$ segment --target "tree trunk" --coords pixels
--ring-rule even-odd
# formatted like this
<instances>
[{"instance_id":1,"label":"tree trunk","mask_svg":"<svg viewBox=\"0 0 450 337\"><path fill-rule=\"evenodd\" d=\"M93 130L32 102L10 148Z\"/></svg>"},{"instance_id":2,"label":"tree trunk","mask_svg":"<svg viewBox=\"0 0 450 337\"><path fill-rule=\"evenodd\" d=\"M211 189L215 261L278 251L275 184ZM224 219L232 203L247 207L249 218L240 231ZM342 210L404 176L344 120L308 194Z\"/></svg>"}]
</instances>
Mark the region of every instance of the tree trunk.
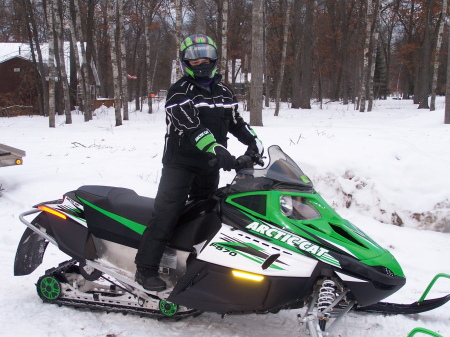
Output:
<instances>
[{"instance_id":1,"label":"tree trunk","mask_svg":"<svg viewBox=\"0 0 450 337\"><path fill-rule=\"evenodd\" d=\"M86 88L82 74L80 62L79 52L76 32L75 29L74 19L71 14L72 12L70 8L70 3L68 0L66 3L66 10L68 17L70 36L74 52L74 56L77 76L77 83L80 88L81 96L81 105L85 110L86 106ZM78 102L78 90L76 90L77 105L80 106L80 102ZM75 16L77 14L74 12ZM84 120L87 121L89 120Z\"/></svg>"},{"instance_id":2,"label":"tree trunk","mask_svg":"<svg viewBox=\"0 0 450 337\"><path fill-rule=\"evenodd\" d=\"M50 0L47 4L46 9L47 24L48 44L49 42L48 50L49 48L48 66L49 80L48 78L49 96L49 127L55 127L55 79L56 74L54 61L55 57L54 52L54 38L53 19L53 15L52 2L58 0Z\"/></svg>"},{"instance_id":3,"label":"tree trunk","mask_svg":"<svg viewBox=\"0 0 450 337\"><path fill-rule=\"evenodd\" d=\"M279 77L276 89L276 104L275 109L274 116L279 116L281 89L284 77L284 72L286 57L287 44L290 22L291 0L285 0L286 15L285 19L284 28L283 38L282 51L280 63L280 70Z\"/></svg>"},{"instance_id":4,"label":"tree trunk","mask_svg":"<svg viewBox=\"0 0 450 337\"><path fill-rule=\"evenodd\" d=\"M228 9L229 5L228 0L223 0L222 17L222 25L221 29L222 33L221 60L221 73L223 74L224 82L228 84L229 83L227 73L227 49L228 43L227 45L228 25Z\"/></svg>"},{"instance_id":5,"label":"tree trunk","mask_svg":"<svg viewBox=\"0 0 450 337\"><path fill-rule=\"evenodd\" d=\"M304 31L304 45L302 49L302 63L301 67L302 79L302 84L300 90L300 96L299 105L301 109L311 109L311 99L313 84L313 38L313 31L314 9L315 5L313 0L307 0L306 7Z\"/></svg>"},{"instance_id":6,"label":"tree trunk","mask_svg":"<svg viewBox=\"0 0 450 337\"><path fill-rule=\"evenodd\" d=\"M64 107L66 120L65 123L68 124L72 124L72 120L70 102L70 97L68 80L66 68L65 64L64 45L63 30L63 26L61 18L63 11L58 1L53 1L53 8L55 23L55 33L58 38L58 46L57 63L59 63L60 79L62 86L63 95L64 101Z\"/></svg>"},{"instance_id":7,"label":"tree trunk","mask_svg":"<svg viewBox=\"0 0 450 337\"><path fill-rule=\"evenodd\" d=\"M360 94L360 103L359 112L365 112L366 93L367 77L368 77L369 65L370 50L369 50L371 35L372 18L373 14L373 9L372 0L367 0L366 19L366 29L364 49L364 53L362 74Z\"/></svg>"},{"instance_id":8,"label":"tree trunk","mask_svg":"<svg viewBox=\"0 0 450 337\"><path fill-rule=\"evenodd\" d=\"M42 58L42 54L41 49L39 42L38 33L35 14L30 0L25 0L25 5L27 21L27 29L30 36L30 47L32 52L31 54L33 61L37 68L36 77L38 73L41 84L39 87L39 80L36 80L36 86L38 87L38 91L40 95L39 104L39 109L42 116L47 116L49 110L48 105L48 89L47 82L45 78L44 62ZM36 48L37 60L33 51L33 41Z\"/></svg>"},{"instance_id":9,"label":"tree trunk","mask_svg":"<svg viewBox=\"0 0 450 337\"><path fill-rule=\"evenodd\" d=\"M430 76L431 48L431 39L430 28L432 24L432 20L433 0L427 0L426 10L427 16L425 27L424 39L422 49L422 68L420 73L421 75L419 82L419 98L420 102L418 108L421 109L429 109L428 98L429 94Z\"/></svg>"},{"instance_id":10,"label":"tree trunk","mask_svg":"<svg viewBox=\"0 0 450 337\"><path fill-rule=\"evenodd\" d=\"M151 55L150 53L152 49L151 46L150 31L150 27L152 19L150 8L147 8L146 21L145 29L144 33L145 37L146 53L146 79L147 85L148 107L148 113L151 114L153 113L152 100L151 93L153 84L151 74Z\"/></svg>"},{"instance_id":11,"label":"tree trunk","mask_svg":"<svg viewBox=\"0 0 450 337\"><path fill-rule=\"evenodd\" d=\"M248 74L249 72L249 67L248 54L246 54L244 58L244 90L245 94L244 111L250 111L250 106L249 108L250 102L250 86Z\"/></svg>"},{"instance_id":12,"label":"tree trunk","mask_svg":"<svg viewBox=\"0 0 450 337\"><path fill-rule=\"evenodd\" d=\"M205 6L206 8L205 0L195 0L195 29L196 33L201 34L206 34L206 15Z\"/></svg>"},{"instance_id":13,"label":"tree trunk","mask_svg":"<svg viewBox=\"0 0 450 337\"><path fill-rule=\"evenodd\" d=\"M254 126L263 126L262 115L262 100L263 88L262 84L263 80L262 66L263 40L262 32L263 28L262 16L263 14L263 0L253 0L252 21L252 46L251 69L252 78L251 76L250 101L250 124Z\"/></svg>"},{"instance_id":14,"label":"tree trunk","mask_svg":"<svg viewBox=\"0 0 450 337\"><path fill-rule=\"evenodd\" d=\"M128 105L129 101L128 82L128 78L124 75L127 73L127 65L126 56L127 54L125 44L125 29L123 17L124 16L123 7L123 0L117 0L117 8L119 28L119 41L120 45L121 65L121 72L120 76L122 84L121 89L122 94L123 116L123 120L129 120L129 109Z\"/></svg>"},{"instance_id":15,"label":"tree trunk","mask_svg":"<svg viewBox=\"0 0 450 337\"><path fill-rule=\"evenodd\" d=\"M445 124L450 124L450 34L448 34L448 44L447 63L446 84L445 107L444 125Z\"/></svg>"},{"instance_id":16,"label":"tree trunk","mask_svg":"<svg viewBox=\"0 0 450 337\"><path fill-rule=\"evenodd\" d=\"M117 51L115 35L116 22L114 1L108 1L108 31L110 46L111 61L112 65L113 75L114 97L115 101L115 112L116 126L122 125L121 108L121 97L120 93L119 72L117 56Z\"/></svg>"},{"instance_id":17,"label":"tree trunk","mask_svg":"<svg viewBox=\"0 0 450 337\"><path fill-rule=\"evenodd\" d=\"M301 76L301 52L302 48L301 39L302 34L301 33L302 29L301 20L301 1L294 1L293 28L292 38L293 40L293 52L294 56L293 60L294 64L293 63L292 84L291 101L292 103L291 108L298 109L300 108Z\"/></svg>"},{"instance_id":18,"label":"tree trunk","mask_svg":"<svg viewBox=\"0 0 450 337\"><path fill-rule=\"evenodd\" d=\"M91 96L90 92L88 66L89 68L85 47L83 42L82 33L81 16L80 9L79 0L74 0L75 10L76 26L76 30L79 35L77 40L81 41L80 45L82 57L83 63L82 61L82 66L83 76L82 85L84 85L84 89L86 94L86 99L84 109L85 109L84 114L86 122L92 119L92 113ZM114 1L111 1L113 7L114 5Z\"/></svg>"},{"instance_id":19,"label":"tree trunk","mask_svg":"<svg viewBox=\"0 0 450 337\"><path fill-rule=\"evenodd\" d=\"M264 106L269 108L270 104L269 88L268 81L268 47L267 38L268 30L267 17L267 13L266 6L264 6L263 13L263 19L264 25L263 23L264 28L263 35L263 46L264 50L263 59L263 86L264 102Z\"/></svg>"},{"instance_id":20,"label":"tree trunk","mask_svg":"<svg viewBox=\"0 0 450 337\"><path fill-rule=\"evenodd\" d=\"M367 110L368 112L372 111L374 98L374 79L376 60L377 51L379 34L379 28L378 30L379 22L379 0L375 0L375 9L376 13L374 19L373 28L374 26L373 35L372 47L371 60L371 64L369 77L368 88L369 95L368 106Z\"/></svg>"},{"instance_id":21,"label":"tree trunk","mask_svg":"<svg viewBox=\"0 0 450 337\"><path fill-rule=\"evenodd\" d=\"M177 48L176 49L176 55L177 55L176 59L178 59L178 53L179 47L182 41L182 34L181 36L182 28L182 13L181 0L175 0L176 21L176 25L175 27ZM181 68L177 61L176 74L177 79L178 79L182 76L181 69Z\"/></svg>"},{"instance_id":22,"label":"tree trunk","mask_svg":"<svg viewBox=\"0 0 450 337\"><path fill-rule=\"evenodd\" d=\"M442 6L441 10L439 26L438 33L436 41L436 46L434 56L433 74L432 79L431 101L430 102L430 111L434 111L435 109L436 92L438 75L440 49L441 49L443 33L447 9L447 0L442 0Z\"/></svg>"}]
</instances>

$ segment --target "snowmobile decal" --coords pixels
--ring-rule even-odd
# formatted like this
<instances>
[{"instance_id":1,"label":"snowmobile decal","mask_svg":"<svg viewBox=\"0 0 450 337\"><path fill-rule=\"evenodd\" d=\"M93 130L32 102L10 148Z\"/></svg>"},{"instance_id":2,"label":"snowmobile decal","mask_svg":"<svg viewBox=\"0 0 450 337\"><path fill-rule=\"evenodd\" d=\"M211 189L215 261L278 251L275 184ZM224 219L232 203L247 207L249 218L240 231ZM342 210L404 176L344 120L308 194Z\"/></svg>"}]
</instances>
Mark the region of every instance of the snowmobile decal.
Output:
<instances>
[{"instance_id":1,"label":"snowmobile decal","mask_svg":"<svg viewBox=\"0 0 450 337\"><path fill-rule=\"evenodd\" d=\"M97 206L78 196L79 199L85 204L100 212L106 216L118 222L141 235L144 231L146 227L146 226L143 225L123 217L107 211Z\"/></svg>"},{"instance_id":2,"label":"snowmobile decal","mask_svg":"<svg viewBox=\"0 0 450 337\"><path fill-rule=\"evenodd\" d=\"M232 242L216 242L209 244L218 250L227 253L232 256L236 256L238 254L247 258L253 261L262 265L270 255L265 252L264 249L250 243ZM268 267L270 268L280 270L284 270L284 269L274 264L277 263L286 264L278 260L277 260Z\"/></svg>"},{"instance_id":3,"label":"snowmobile decal","mask_svg":"<svg viewBox=\"0 0 450 337\"><path fill-rule=\"evenodd\" d=\"M312 255L318 259L324 262L335 266L340 267L338 260L328 254L329 250L325 248L319 246L302 237L289 233L279 228L272 226L267 223L261 223L256 221L246 226L246 230L247 229L252 232L257 234L261 234L266 237L271 238L279 242L285 243L290 246L301 250Z\"/></svg>"}]
</instances>

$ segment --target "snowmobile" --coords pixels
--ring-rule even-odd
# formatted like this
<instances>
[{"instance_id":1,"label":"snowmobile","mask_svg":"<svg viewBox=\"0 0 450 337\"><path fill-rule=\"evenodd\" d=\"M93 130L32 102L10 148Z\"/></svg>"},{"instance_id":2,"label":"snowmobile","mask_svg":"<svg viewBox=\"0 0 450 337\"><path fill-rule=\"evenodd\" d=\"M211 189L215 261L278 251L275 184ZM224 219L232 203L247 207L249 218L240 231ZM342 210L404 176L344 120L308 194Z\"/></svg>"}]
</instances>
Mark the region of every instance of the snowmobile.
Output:
<instances>
[{"instance_id":1,"label":"snowmobile","mask_svg":"<svg viewBox=\"0 0 450 337\"><path fill-rule=\"evenodd\" d=\"M311 336L325 336L351 310L397 314L419 313L441 306L450 300L450 296L407 304L379 302L402 288L406 281L402 268L390 252L380 246L357 227L337 214L314 189L312 182L296 163L276 145L268 148L267 166L261 169L254 166L261 158L242 156L237 159L237 174L232 183L219 189L210 198L187 203L161 261L159 272L169 287L159 292L147 291L133 279L136 271L134 259L140 238L152 215L154 199L142 196L128 188L88 185L64 194L63 199L41 203L20 215L20 219L27 227L20 241L15 258L14 275L29 275L40 265L49 241L71 258L46 271L37 281L37 292L44 302L98 310L129 313L159 318L180 318L198 315L205 311L222 314L275 313L282 309L307 309L299 320Z\"/></svg>"}]
</instances>

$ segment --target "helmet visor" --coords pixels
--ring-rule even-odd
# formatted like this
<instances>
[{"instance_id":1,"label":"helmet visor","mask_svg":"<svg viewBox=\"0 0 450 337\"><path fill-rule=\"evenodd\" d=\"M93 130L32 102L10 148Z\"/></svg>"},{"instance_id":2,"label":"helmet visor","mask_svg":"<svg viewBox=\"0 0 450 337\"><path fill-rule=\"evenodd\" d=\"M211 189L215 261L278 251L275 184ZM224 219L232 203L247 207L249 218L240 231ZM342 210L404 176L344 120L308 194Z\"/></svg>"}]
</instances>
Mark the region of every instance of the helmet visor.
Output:
<instances>
[{"instance_id":1,"label":"helmet visor","mask_svg":"<svg viewBox=\"0 0 450 337\"><path fill-rule=\"evenodd\" d=\"M206 44L195 44L186 48L183 59L186 60L194 60L204 58L215 60L218 58L217 55L217 51L212 45Z\"/></svg>"}]
</instances>

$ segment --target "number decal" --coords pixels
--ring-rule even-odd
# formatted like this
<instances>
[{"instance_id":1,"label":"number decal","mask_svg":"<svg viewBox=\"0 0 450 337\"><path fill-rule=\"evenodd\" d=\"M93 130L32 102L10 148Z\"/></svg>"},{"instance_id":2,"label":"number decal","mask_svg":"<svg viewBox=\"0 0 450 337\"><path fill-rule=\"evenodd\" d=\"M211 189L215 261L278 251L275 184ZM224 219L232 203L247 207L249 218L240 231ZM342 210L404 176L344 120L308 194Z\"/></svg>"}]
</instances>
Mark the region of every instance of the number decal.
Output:
<instances>
[{"instance_id":1,"label":"number decal","mask_svg":"<svg viewBox=\"0 0 450 337\"><path fill-rule=\"evenodd\" d=\"M237 253L220 245L220 244L215 243L211 243L210 246L214 247L219 251L226 253L231 256L236 256L237 254Z\"/></svg>"}]
</instances>

